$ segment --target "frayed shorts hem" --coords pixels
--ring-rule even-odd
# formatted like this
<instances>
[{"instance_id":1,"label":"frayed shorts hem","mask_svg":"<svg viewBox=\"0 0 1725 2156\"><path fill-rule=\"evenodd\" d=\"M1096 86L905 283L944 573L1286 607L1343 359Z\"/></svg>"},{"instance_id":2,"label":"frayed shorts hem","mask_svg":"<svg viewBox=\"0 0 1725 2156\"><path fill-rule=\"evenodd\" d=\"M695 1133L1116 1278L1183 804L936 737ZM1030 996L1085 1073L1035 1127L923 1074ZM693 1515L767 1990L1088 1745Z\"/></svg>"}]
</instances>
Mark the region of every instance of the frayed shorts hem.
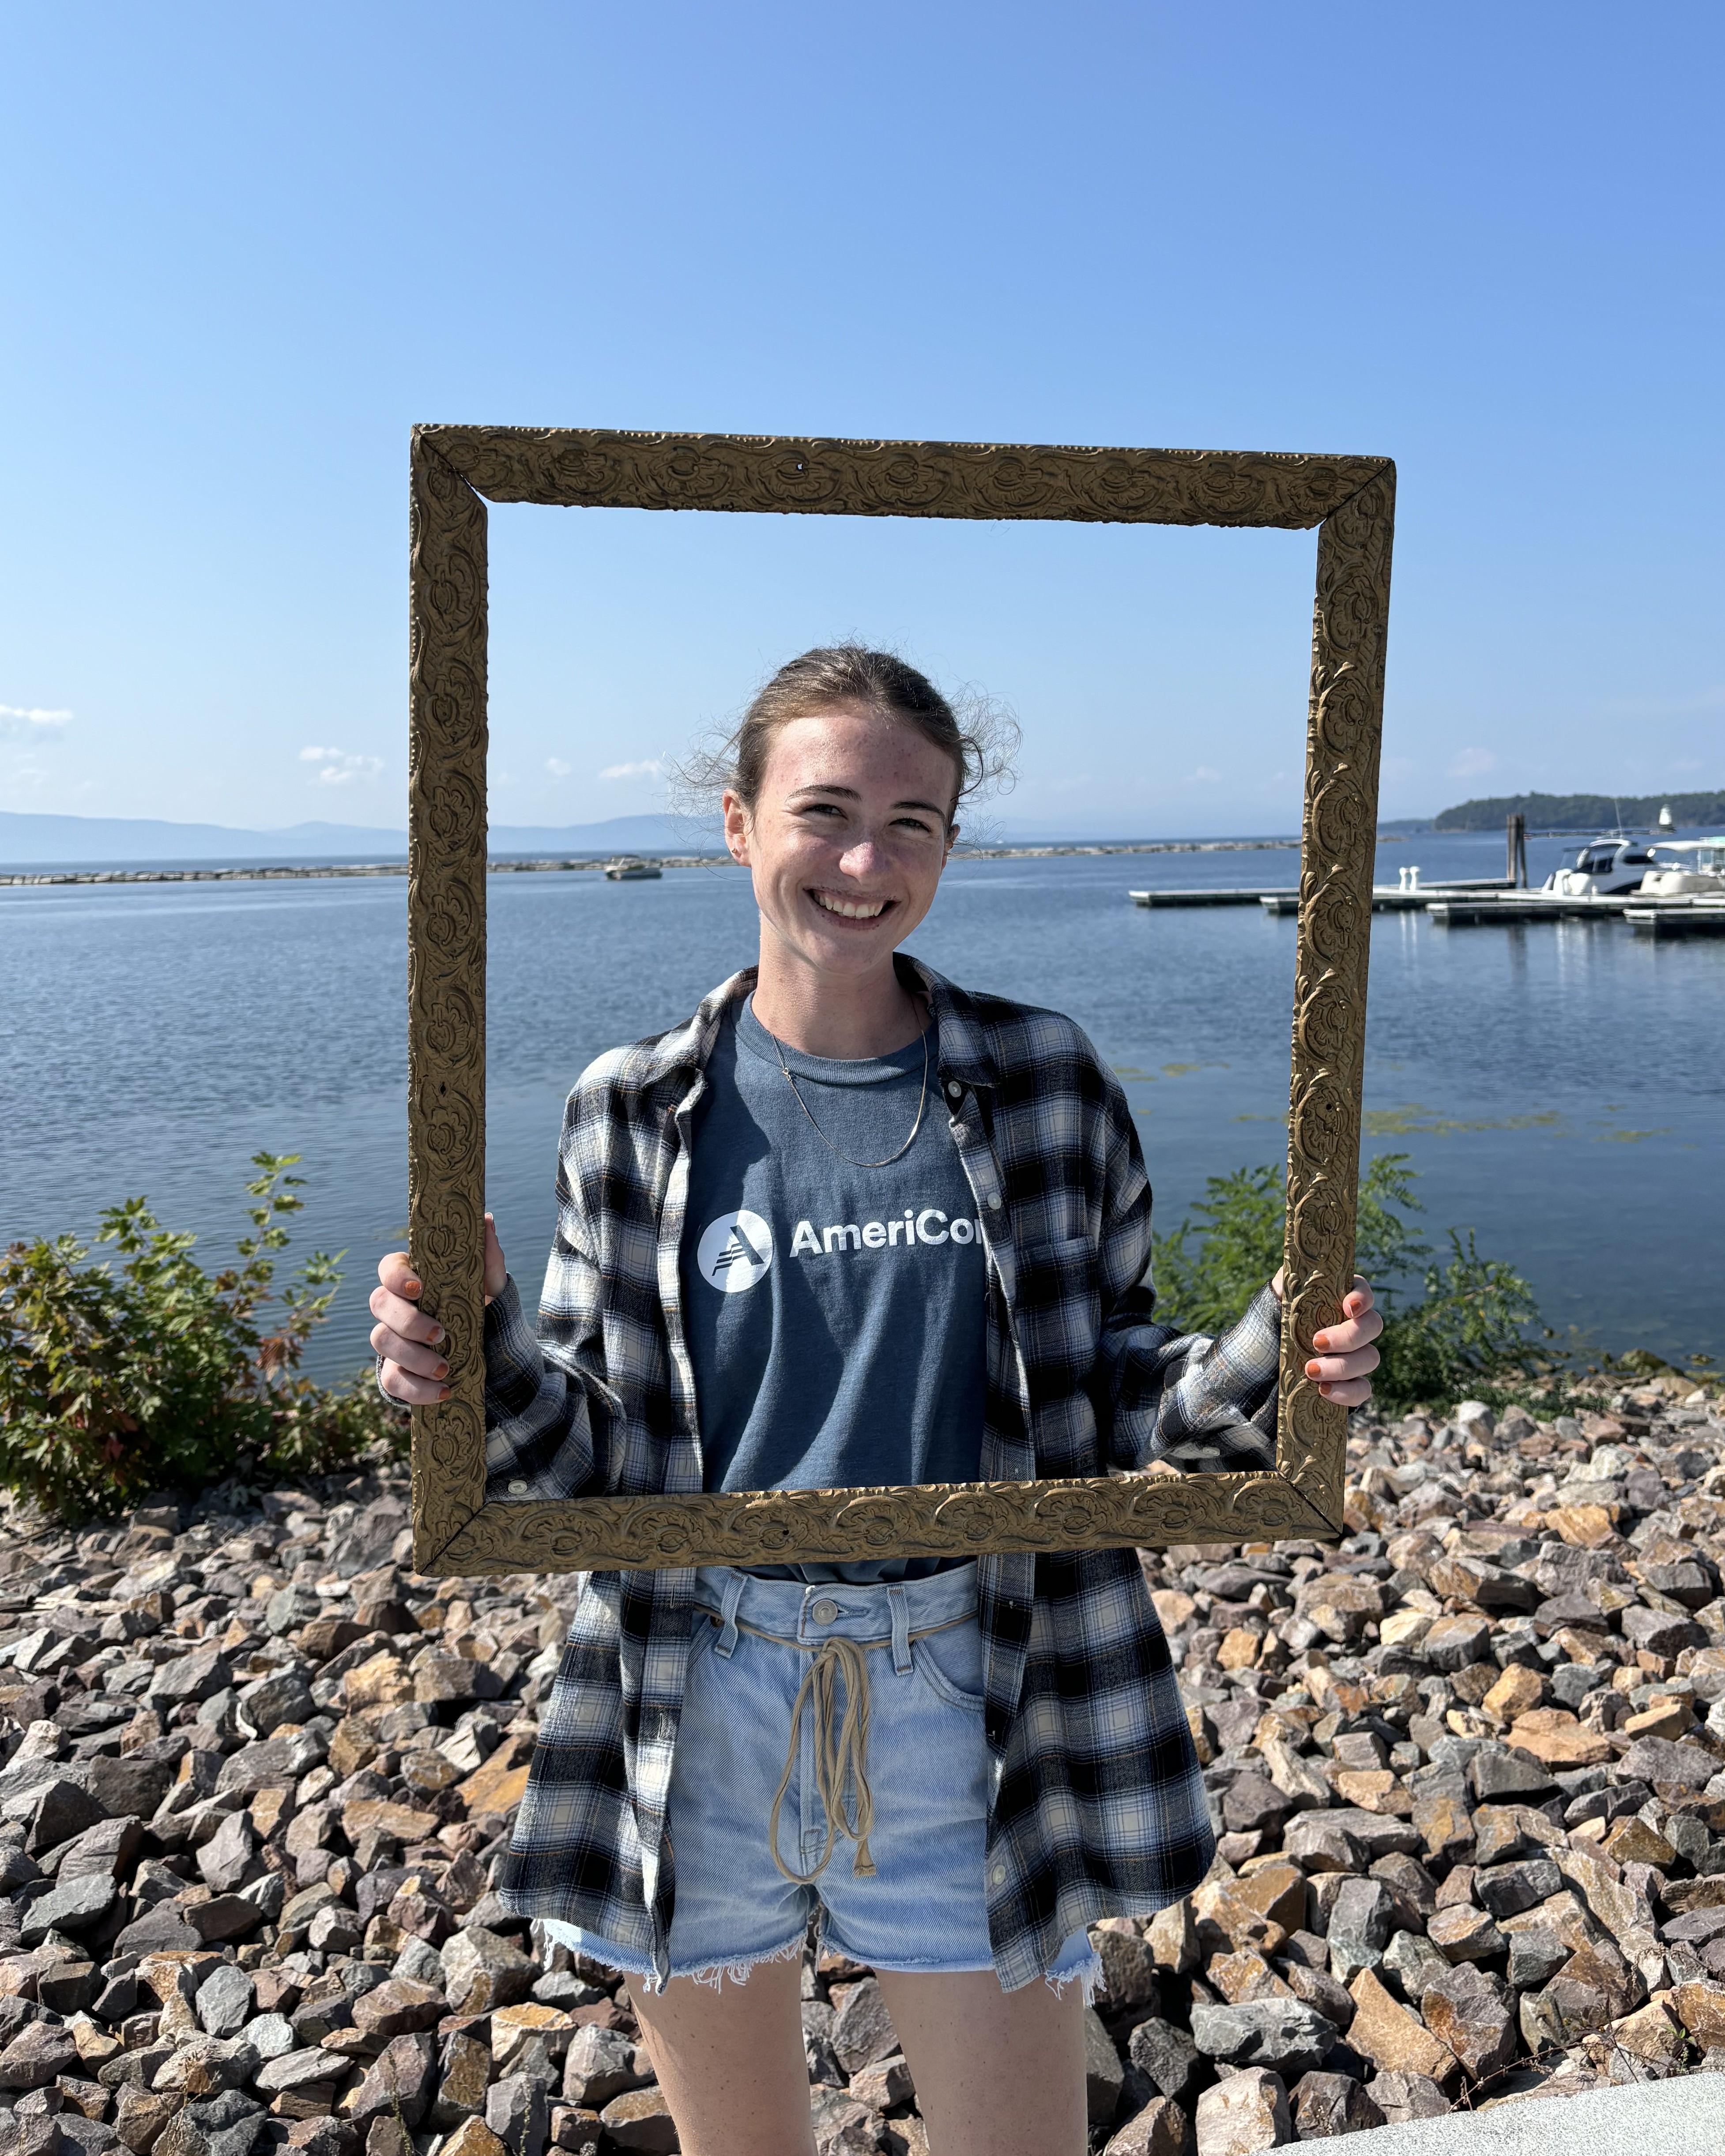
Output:
<instances>
[{"instance_id":1,"label":"frayed shorts hem","mask_svg":"<svg viewBox=\"0 0 1725 2156\"><path fill-rule=\"evenodd\" d=\"M665 1982L644 1958L598 1936L559 1920L542 1919L542 1929L553 1942L629 1978L639 1979L650 1994L662 1992ZM726 1979L740 1987L757 1966L793 1960L802 1953L808 1934L801 1930L781 1945L749 1955L711 1960L681 1968L674 1964L667 1973L670 1979L684 1977L718 1991ZM994 1973L993 1964L922 1959L906 1961L867 1956L849 1945L829 1921L820 1928L819 1943L823 1949L839 1953L879 1974L949 1974ZM1084 1933L1069 1938L1044 1981L1060 1997L1074 1981L1081 1984L1084 2005L1091 2005L1102 1978L1101 1959Z\"/></svg>"}]
</instances>

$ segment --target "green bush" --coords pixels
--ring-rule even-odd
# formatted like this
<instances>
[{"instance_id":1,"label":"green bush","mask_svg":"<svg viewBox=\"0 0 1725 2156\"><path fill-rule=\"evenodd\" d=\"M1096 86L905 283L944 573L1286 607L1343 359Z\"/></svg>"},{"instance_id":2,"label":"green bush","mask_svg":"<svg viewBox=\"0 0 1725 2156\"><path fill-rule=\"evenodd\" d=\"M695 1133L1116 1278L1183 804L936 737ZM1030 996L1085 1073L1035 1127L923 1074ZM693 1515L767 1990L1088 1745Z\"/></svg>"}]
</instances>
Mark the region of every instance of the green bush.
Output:
<instances>
[{"instance_id":1,"label":"green bush","mask_svg":"<svg viewBox=\"0 0 1725 2156\"><path fill-rule=\"evenodd\" d=\"M379 1397L368 1368L343 1388L321 1388L298 1371L307 1338L327 1315L340 1276L337 1259L314 1252L283 1289L274 1285L278 1254L290 1240L282 1219L302 1209L295 1155L255 1154L258 1178L246 1185L252 1233L237 1240L238 1265L209 1275L193 1259L194 1235L163 1229L141 1196L103 1213L96 1242L112 1245L122 1262L88 1261L90 1250L69 1235L11 1245L0 1260L0 1486L64 1517L115 1512L157 1488L203 1486L235 1474L253 1481L335 1471L375 1449L398 1455L405 1447L405 1424Z\"/></svg>"},{"instance_id":2,"label":"green bush","mask_svg":"<svg viewBox=\"0 0 1725 2156\"><path fill-rule=\"evenodd\" d=\"M1450 1231L1448 1260L1430 1263L1433 1249L1409 1230L1401 1210L1421 1211L1405 1153L1374 1157L1360 1180L1355 1265L1371 1282L1385 1326L1378 1343L1382 1361L1373 1381L1377 1402L1388 1409L1450 1401L1517 1373L1531 1350L1524 1328L1538 1322L1538 1310L1528 1283L1504 1262L1479 1256L1472 1232ZM1161 1303L1171 1322L1214 1334L1232 1322L1283 1260L1284 1172L1265 1165L1208 1178L1205 1196L1172 1234L1155 1238L1154 1270ZM1409 1294L1409 1276L1418 1278L1420 1293Z\"/></svg>"}]
</instances>

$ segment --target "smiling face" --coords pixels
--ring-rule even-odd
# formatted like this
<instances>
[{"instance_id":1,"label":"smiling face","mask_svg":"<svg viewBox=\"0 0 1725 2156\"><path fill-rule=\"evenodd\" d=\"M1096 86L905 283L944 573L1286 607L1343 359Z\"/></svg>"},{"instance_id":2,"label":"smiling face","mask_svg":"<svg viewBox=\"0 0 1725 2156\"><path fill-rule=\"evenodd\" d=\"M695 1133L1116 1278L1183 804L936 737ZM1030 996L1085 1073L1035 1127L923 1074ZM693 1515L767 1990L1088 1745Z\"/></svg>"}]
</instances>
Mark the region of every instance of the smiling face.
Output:
<instances>
[{"instance_id":1,"label":"smiling face","mask_svg":"<svg viewBox=\"0 0 1725 2156\"><path fill-rule=\"evenodd\" d=\"M778 726L752 809L728 790L723 802L727 843L735 858L750 867L762 926L762 952L819 976L857 978L884 965L929 910L957 827L948 823L958 782L953 758L912 726L851 706L841 706Z\"/></svg>"}]
</instances>

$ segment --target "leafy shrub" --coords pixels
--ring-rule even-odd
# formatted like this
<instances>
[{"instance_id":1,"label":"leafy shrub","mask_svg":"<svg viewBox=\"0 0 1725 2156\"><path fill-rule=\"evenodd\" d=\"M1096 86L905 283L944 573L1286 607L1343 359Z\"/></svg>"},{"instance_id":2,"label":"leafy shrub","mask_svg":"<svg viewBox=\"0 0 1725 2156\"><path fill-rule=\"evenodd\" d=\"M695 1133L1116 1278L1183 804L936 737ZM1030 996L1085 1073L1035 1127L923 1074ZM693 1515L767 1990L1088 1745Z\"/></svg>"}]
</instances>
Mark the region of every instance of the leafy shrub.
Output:
<instances>
[{"instance_id":1,"label":"leafy shrub","mask_svg":"<svg viewBox=\"0 0 1725 2156\"><path fill-rule=\"evenodd\" d=\"M379 1397L368 1369L344 1388L320 1388L297 1368L311 1332L326 1318L340 1275L337 1259L314 1252L283 1289L274 1285L278 1255L290 1240L282 1219L302 1209L301 1178L288 1173L300 1157L258 1153L252 1160L259 1174L246 1186L252 1232L236 1241L239 1265L209 1275L193 1258L193 1235L163 1229L141 1196L103 1213L96 1243L111 1244L122 1262L88 1261L90 1250L69 1235L11 1245L0 1260L0 1485L52 1512L74 1517L121 1510L156 1488L204 1485L237 1472L253 1481L336 1470L375 1447L398 1454L405 1445L404 1424Z\"/></svg>"},{"instance_id":2,"label":"leafy shrub","mask_svg":"<svg viewBox=\"0 0 1725 2156\"><path fill-rule=\"evenodd\" d=\"M1450 1232L1448 1260L1432 1264L1433 1249L1409 1229L1401 1212L1422 1210L1405 1153L1374 1157L1361 1178L1357 1219L1356 1266L1369 1280L1384 1322L1373 1386L1378 1404L1391 1409L1452 1399L1514 1371L1530 1351L1523 1327L1538 1322L1538 1310L1528 1283L1504 1262L1479 1256L1473 1233ZM1154 1272L1162 1305L1171 1322L1213 1334L1230 1324L1282 1261L1285 1204L1282 1169L1267 1166L1243 1168L1207 1181L1205 1196L1172 1234L1155 1238ZM1405 1282L1416 1275L1422 1291L1411 1298Z\"/></svg>"}]
</instances>

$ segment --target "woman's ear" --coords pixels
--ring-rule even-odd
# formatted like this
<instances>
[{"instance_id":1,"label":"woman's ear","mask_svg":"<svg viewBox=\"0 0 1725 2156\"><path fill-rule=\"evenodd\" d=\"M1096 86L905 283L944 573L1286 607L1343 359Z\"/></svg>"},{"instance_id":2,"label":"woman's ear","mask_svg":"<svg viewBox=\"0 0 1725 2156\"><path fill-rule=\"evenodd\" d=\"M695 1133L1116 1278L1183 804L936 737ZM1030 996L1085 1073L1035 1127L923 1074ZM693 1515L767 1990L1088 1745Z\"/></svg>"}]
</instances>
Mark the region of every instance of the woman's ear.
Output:
<instances>
[{"instance_id":1,"label":"woman's ear","mask_svg":"<svg viewBox=\"0 0 1725 2156\"><path fill-rule=\"evenodd\" d=\"M750 819L747 806L733 791L727 788L722 795L721 803L724 834L727 850L735 861L741 865L748 865L747 845Z\"/></svg>"}]
</instances>

